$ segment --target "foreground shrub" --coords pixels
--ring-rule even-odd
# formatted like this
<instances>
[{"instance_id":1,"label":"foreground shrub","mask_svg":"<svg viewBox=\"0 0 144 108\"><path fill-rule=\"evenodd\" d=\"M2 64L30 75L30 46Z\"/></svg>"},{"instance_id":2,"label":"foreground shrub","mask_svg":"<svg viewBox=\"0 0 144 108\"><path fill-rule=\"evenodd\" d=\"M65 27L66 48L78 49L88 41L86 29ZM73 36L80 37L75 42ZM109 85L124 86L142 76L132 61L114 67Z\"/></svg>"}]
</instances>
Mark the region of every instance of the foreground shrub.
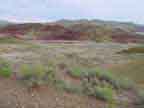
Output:
<instances>
[{"instance_id":1,"label":"foreground shrub","mask_svg":"<svg viewBox=\"0 0 144 108\"><path fill-rule=\"evenodd\" d=\"M144 108L144 91L142 90L138 90L137 93L138 94L138 98L136 102L135 101L135 106L137 106L139 108Z\"/></svg>"},{"instance_id":2,"label":"foreground shrub","mask_svg":"<svg viewBox=\"0 0 144 108\"><path fill-rule=\"evenodd\" d=\"M72 84L70 84L66 82L63 80L56 80L56 84L55 82L57 88L63 90L67 92L74 93L78 93L78 94L82 93L82 89L81 86L76 86Z\"/></svg>"},{"instance_id":3,"label":"foreground shrub","mask_svg":"<svg viewBox=\"0 0 144 108\"><path fill-rule=\"evenodd\" d=\"M87 73L85 71L80 68L73 68L69 74L73 77L79 78L85 75Z\"/></svg>"},{"instance_id":4,"label":"foreground shrub","mask_svg":"<svg viewBox=\"0 0 144 108\"><path fill-rule=\"evenodd\" d=\"M117 79L114 83L117 88L122 89L128 89L126 90L130 89L134 89L135 83L131 80L127 78L121 78Z\"/></svg>"},{"instance_id":5,"label":"foreground shrub","mask_svg":"<svg viewBox=\"0 0 144 108\"><path fill-rule=\"evenodd\" d=\"M0 59L0 76L5 77L10 77L12 73L12 70L10 64L8 63L9 62L2 59Z\"/></svg>"},{"instance_id":6,"label":"foreground shrub","mask_svg":"<svg viewBox=\"0 0 144 108\"><path fill-rule=\"evenodd\" d=\"M54 71L52 67L50 65L46 66L41 64L32 64L34 65L23 64L20 68L21 80L25 82L30 86L35 85L39 85L54 81L55 79Z\"/></svg>"},{"instance_id":7,"label":"foreground shrub","mask_svg":"<svg viewBox=\"0 0 144 108\"><path fill-rule=\"evenodd\" d=\"M113 97L114 93L113 89L109 87L99 87L99 86L95 88L95 91L93 95L97 96L96 97L105 101L109 101L109 102L113 101Z\"/></svg>"},{"instance_id":8,"label":"foreground shrub","mask_svg":"<svg viewBox=\"0 0 144 108\"><path fill-rule=\"evenodd\" d=\"M29 80L33 75L33 71L32 67L27 64L22 64L20 67L20 72L21 76L20 77L24 80Z\"/></svg>"}]
</instances>

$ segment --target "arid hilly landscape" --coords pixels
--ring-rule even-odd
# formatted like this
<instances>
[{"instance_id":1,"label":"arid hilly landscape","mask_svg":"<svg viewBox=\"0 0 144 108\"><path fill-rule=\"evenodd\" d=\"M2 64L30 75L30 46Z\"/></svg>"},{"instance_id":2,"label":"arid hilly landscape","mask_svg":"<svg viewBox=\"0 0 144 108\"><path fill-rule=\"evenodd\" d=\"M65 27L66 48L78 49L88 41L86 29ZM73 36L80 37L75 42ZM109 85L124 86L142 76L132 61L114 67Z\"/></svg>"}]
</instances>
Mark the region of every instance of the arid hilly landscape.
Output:
<instances>
[{"instance_id":1,"label":"arid hilly landscape","mask_svg":"<svg viewBox=\"0 0 144 108\"><path fill-rule=\"evenodd\" d=\"M144 38L143 34L144 30L144 26L131 23L110 22L106 21L96 20L58 20L60 21L45 23L26 23L22 24L6 23L3 22L2 25L3 25L0 30L0 34L2 35L4 34L7 36L25 39L27 39L34 40L32 39L39 40L90 40L98 42L108 41L124 43L132 42L133 43L143 43ZM4 25L5 23L5 27Z\"/></svg>"},{"instance_id":2,"label":"arid hilly landscape","mask_svg":"<svg viewBox=\"0 0 144 108\"><path fill-rule=\"evenodd\" d=\"M144 26L132 23L96 20L60 20L58 21L43 23L16 23L4 21L0 21L0 108L144 108L144 66Z\"/></svg>"}]
</instances>

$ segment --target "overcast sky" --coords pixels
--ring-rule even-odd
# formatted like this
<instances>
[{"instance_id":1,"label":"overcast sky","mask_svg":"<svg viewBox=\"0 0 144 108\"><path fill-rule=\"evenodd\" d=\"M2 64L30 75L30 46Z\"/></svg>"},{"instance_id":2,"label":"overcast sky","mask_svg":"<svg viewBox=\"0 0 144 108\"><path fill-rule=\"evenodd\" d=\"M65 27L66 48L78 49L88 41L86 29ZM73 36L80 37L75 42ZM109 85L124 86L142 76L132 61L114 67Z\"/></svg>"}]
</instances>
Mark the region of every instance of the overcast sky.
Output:
<instances>
[{"instance_id":1,"label":"overcast sky","mask_svg":"<svg viewBox=\"0 0 144 108\"><path fill-rule=\"evenodd\" d=\"M131 21L136 23L140 23L144 24L144 0L1 0L0 3L0 19L3 19L13 21L48 21L62 19L87 19L85 18L92 19L99 19L110 20L127 21Z\"/></svg>"}]
</instances>

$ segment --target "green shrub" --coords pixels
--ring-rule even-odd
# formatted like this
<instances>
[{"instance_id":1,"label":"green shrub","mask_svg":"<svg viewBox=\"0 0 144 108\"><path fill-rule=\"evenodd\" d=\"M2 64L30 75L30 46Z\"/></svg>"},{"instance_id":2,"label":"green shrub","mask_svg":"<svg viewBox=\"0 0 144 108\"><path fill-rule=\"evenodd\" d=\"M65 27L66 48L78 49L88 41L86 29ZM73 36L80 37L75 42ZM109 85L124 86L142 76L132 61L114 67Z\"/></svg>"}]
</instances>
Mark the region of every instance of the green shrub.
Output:
<instances>
[{"instance_id":1,"label":"green shrub","mask_svg":"<svg viewBox=\"0 0 144 108\"><path fill-rule=\"evenodd\" d=\"M70 84L65 84L64 88L63 89L68 92L73 93L81 93L81 88L78 86L77 86Z\"/></svg>"},{"instance_id":2,"label":"green shrub","mask_svg":"<svg viewBox=\"0 0 144 108\"><path fill-rule=\"evenodd\" d=\"M36 76L37 76L35 72L34 74L33 67L32 66L27 64L23 64L22 66L21 64L20 71L21 77L21 81L22 81L29 87L31 87L35 85L39 85L40 83Z\"/></svg>"},{"instance_id":3,"label":"green shrub","mask_svg":"<svg viewBox=\"0 0 144 108\"><path fill-rule=\"evenodd\" d=\"M102 99L102 100L111 102L113 99L114 92L112 88L108 87L110 88L106 87L101 87L97 86L95 89L95 91L93 95L100 99Z\"/></svg>"},{"instance_id":4,"label":"green shrub","mask_svg":"<svg viewBox=\"0 0 144 108\"><path fill-rule=\"evenodd\" d=\"M84 74L85 74L87 73L80 68L73 68L69 74L73 77L78 77L76 78L84 76Z\"/></svg>"},{"instance_id":5,"label":"green shrub","mask_svg":"<svg viewBox=\"0 0 144 108\"><path fill-rule=\"evenodd\" d=\"M20 73L22 78L21 79L27 83L29 84L27 85L31 85L35 84L39 85L54 81L55 79L54 71L52 67L43 65L38 63L39 64L23 64L20 68Z\"/></svg>"},{"instance_id":6,"label":"green shrub","mask_svg":"<svg viewBox=\"0 0 144 108\"><path fill-rule=\"evenodd\" d=\"M100 99L107 101L111 101L113 100L114 90L119 90L130 89L134 86L133 85L132 81L124 78L121 79L114 75L110 72L99 68L93 69L83 69L77 68L72 71L71 75L77 77L81 77L81 85L83 93L90 96L94 96Z\"/></svg>"},{"instance_id":7,"label":"green shrub","mask_svg":"<svg viewBox=\"0 0 144 108\"><path fill-rule=\"evenodd\" d=\"M20 67L20 72L22 79L27 80L29 80L33 75L33 70L31 66L27 64L22 64Z\"/></svg>"},{"instance_id":8,"label":"green shrub","mask_svg":"<svg viewBox=\"0 0 144 108\"><path fill-rule=\"evenodd\" d=\"M93 76L102 77L111 78L112 77L111 73L99 68L93 69L88 69L84 68L86 69L78 68L73 68L70 73L71 76L76 77L84 77Z\"/></svg>"},{"instance_id":9,"label":"green shrub","mask_svg":"<svg viewBox=\"0 0 144 108\"><path fill-rule=\"evenodd\" d=\"M129 89L133 87L134 86L134 82L133 82L130 80L125 78L121 78L116 76L112 74L112 72L107 71L103 69L98 68L92 69L87 69L75 68L69 73L74 77L78 77L85 78L83 77L87 78L92 79L92 77L96 77L99 81L99 82L103 82L103 81L107 82L107 84L112 86L113 88L118 89ZM91 83L90 81L89 83Z\"/></svg>"},{"instance_id":10,"label":"green shrub","mask_svg":"<svg viewBox=\"0 0 144 108\"><path fill-rule=\"evenodd\" d=\"M56 80L55 83L56 87L60 89L63 89L65 86L65 81L63 80Z\"/></svg>"},{"instance_id":11,"label":"green shrub","mask_svg":"<svg viewBox=\"0 0 144 108\"><path fill-rule=\"evenodd\" d=\"M143 108L144 106L144 91L143 90L139 90L137 91L138 97L138 98L136 102L134 103L138 106L140 107L138 108Z\"/></svg>"},{"instance_id":12,"label":"green shrub","mask_svg":"<svg viewBox=\"0 0 144 108\"><path fill-rule=\"evenodd\" d=\"M117 83L117 87L118 85L120 89L133 89L135 84L133 81L127 78L119 78L119 80L118 78L116 82L115 80L115 86Z\"/></svg>"},{"instance_id":13,"label":"green shrub","mask_svg":"<svg viewBox=\"0 0 144 108\"><path fill-rule=\"evenodd\" d=\"M92 71L94 71L93 74L95 71L95 75L101 79L106 80L112 80L114 77L111 72L104 70L105 69L96 68L96 69Z\"/></svg>"},{"instance_id":14,"label":"green shrub","mask_svg":"<svg viewBox=\"0 0 144 108\"><path fill-rule=\"evenodd\" d=\"M118 77L117 76L112 74L113 73L105 70L100 69L96 69L95 72L96 72L96 76L99 77L100 80L104 80L110 84L116 89L129 89L133 88L134 84L135 83L130 80L130 79Z\"/></svg>"},{"instance_id":15,"label":"green shrub","mask_svg":"<svg viewBox=\"0 0 144 108\"><path fill-rule=\"evenodd\" d=\"M63 80L56 80L56 87L59 89L72 93L79 93L79 95L82 91L82 88L80 86L76 86L72 84L67 83Z\"/></svg>"},{"instance_id":16,"label":"green shrub","mask_svg":"<svg viewBox=\"0 0 144 108\"><path fill-rule=\"evenodd\" d=\"M55 74L55 70L56 72L55 68L57 68L51 63L50 62L46 68L46 71L44 76L43 79L51 82L55 82L56 81Z\"/></svg>"},{"instance_id":17,"label":"green shrub","mask_svg":"<svg viewBox=\"0 0 144 108\"><path fill-rule=\"evenodd\" d=\"M2 59L0 59L0 76L5 77L10 77L12 73L12 70L10 64L8 63L9 62Z\"/></svg>"},{"instance_id":18,"label":"green shrub","mask_svg":"<svg viewBox=\"0 0 144 108\"><path fill-rule=\"evenodd\" d=\"M115 88L119 88L119 86L120 86L118 82L120 81L115 77L117 76L115 76L110 72L103 69L97 68L95 69L93 69L87 70L87 74L84 74L88 77L92 77L90 76L94 77L98 77L96 78L100 80L98 81L102 83L103 81L108 82L106 83L114 87Z\"/></svg>"},{"instance_id":19,"label":"green shrub","mask_svg":"<svg viewBox=\"0 0 144 108\"><path fill-rule=\"evenodd\" d=\"M32 66L33 70L35 76L39 79L43 77L44 77L45 73L46 75L47 70L45 66L41 64L36 64Z\"/></svg>"}]
</instances>

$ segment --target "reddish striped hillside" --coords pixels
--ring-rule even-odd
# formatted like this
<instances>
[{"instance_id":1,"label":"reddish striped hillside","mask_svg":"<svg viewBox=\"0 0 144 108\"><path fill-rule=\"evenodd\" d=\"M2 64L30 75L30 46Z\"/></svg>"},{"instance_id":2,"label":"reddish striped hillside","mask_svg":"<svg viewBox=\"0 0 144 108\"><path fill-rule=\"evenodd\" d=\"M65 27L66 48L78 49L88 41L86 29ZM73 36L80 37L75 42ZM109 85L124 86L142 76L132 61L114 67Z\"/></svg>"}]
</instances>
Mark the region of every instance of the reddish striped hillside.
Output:
<instances>
[{"instance_id":1,"label":"reddish striped hillside","mask_svg":"<svg viewBox=\"0 0 144 108\"><path fill-rule=\"evenodd\" d=\"M26 39L45 40L93 40L95 41L99 39L99 38L102 39L107 36L113 41L116 42L129 43L127 42L140 43L144 43L144 36L141 35L131 31L126 31L122 29L114 28L109 28L104 26L100 26L92 24L75 24L71 26L67 27L55 23L49 24L31 23L28 23L24 24L12 24L8 26L4 27L0 29L0 37L8 36L13 37L15 37L21 39Z\"/></svg>"}]
</instances>

